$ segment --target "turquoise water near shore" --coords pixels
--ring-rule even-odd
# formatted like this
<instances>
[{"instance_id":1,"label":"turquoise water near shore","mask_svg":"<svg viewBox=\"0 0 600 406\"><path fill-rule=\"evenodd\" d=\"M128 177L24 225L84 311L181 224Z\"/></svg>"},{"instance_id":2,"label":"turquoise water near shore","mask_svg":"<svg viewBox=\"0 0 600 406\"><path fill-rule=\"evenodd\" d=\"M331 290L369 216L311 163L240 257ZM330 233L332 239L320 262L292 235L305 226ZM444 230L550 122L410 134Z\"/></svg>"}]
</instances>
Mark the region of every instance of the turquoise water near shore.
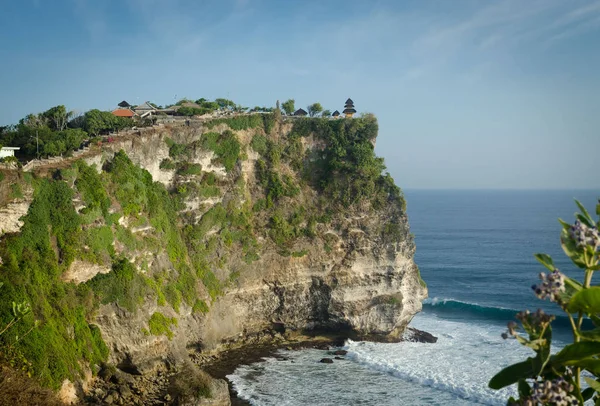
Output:
<instances>
[{"instance_id":1,"label":"turquoise water near shore","mask_svg":"<svg viewBox=\"0 0 600 406\"><path fill-rule=\"evenodd\" d=\"M561 270L575 277L579 275L562 252L559 242L559 217L572 223L576 207L572 198L577 198L592 211L600 195L600 191L440 191L407 190L405 194L407 199L409 219L417 246L416 261L428 286L430 298L424 302L423 311L412 320L411 326L430 332L439 338L436 344L410 343L384 344L347 341L347 358L326 366L317 362L327 354L321 350L281 351L281 357L268 358L265 362L240 367L229 377L240 396L255 405L470 405L474 404L503 405L512 390L494 391L487 389L488 380L504 366L523 359L530 354L513 340L502 340L500 336L509 320L520 310L541 308L552 313L558 313L550 303L540 301L532 294L530 286L536 283L538 273L544 270L532 256L536 251L551 254ZM559 318L555 324L554 336L558 348L570 337L567 323Z\"/></svg>"}]
</instances>

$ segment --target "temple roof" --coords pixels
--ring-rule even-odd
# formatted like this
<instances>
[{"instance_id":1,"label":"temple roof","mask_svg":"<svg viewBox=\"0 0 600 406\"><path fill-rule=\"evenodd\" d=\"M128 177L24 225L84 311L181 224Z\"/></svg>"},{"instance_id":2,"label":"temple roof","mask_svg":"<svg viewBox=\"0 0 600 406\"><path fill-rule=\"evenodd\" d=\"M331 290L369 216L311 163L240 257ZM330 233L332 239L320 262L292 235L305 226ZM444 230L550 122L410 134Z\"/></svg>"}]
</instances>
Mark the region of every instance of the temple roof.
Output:
<instances>
[{"instance_id":1,"label":"temple roof","mask_svg":"<svg viewBox=\"0 0 600 406\"><path fill-rule=\"evenodd\" d=\"M124 100L118 104L119 107L126 108L131 107L131 105L127 102Z\"/></svg>"},{"instance_id":2,"label":"temple roof","mask_svg":"<svg viewBox=\"0 0 600 406\"><path fill-rule=\"evenodd\" d=\"M357 112L356 111L354 108L347 108L343 110L344 115L345 114L352 113L352 114Z\"/></svg>"},{"instance_id":3,"label":"temple roof","mask_svg":"<svg viewBox=\"0 0 600 406\"><path fill-rule=\"evenodd\" d=\"M351 100L353 99L348 98L345 103L345 105L352 105L355 103Z\"/></svg>"},{"instance_id":4,"label":"temple roof","mask_svg":"<svg viewBox=\"0 0 600 406\"><path fill-rule=\"evenodd\" d=\"M297 110L293 113L293 115L298 116L306 116L308 113L303 109L301 108Z\"/></svg>"},{"instance_id":5,"label":"temple roof","mask_svg":"<svg viewBox=\"0 0 600 406\"><path fill-rule=\"evenodd\" d=\"M339 111L337 110L335 110L332 115L332 116L336 117L340 115Z\"/></svg>"}]
</instances>

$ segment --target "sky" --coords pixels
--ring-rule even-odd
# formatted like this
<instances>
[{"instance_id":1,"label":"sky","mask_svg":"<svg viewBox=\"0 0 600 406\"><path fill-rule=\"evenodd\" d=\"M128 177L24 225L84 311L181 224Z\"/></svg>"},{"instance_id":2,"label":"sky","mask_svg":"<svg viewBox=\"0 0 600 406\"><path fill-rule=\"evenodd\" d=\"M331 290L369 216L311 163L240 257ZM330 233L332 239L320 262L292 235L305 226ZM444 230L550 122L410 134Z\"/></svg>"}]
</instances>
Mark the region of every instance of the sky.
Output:
<instances>
[{"instance_id":1,"label":"sky","mask_svg":"<svg viewBox=\"0 0 600 406\"><path fill-rule=\"evenodd\" d=\"M273 106L277 100L295 99L297 108L319 101L326 109L342 111L344 101L351 96L359 113L375 113L381 125L376 148L400 188L415 189L600 189L598 169L600 146L600 0L342 0L217 0L0 0L0 125L14 124L28 113L40 112L60 103L80 113L93 108L111 110L123 99L135 105L147 100L164 105L185 97L192 99L225 97L245 106Z\"/></svg>"}]
</instances>

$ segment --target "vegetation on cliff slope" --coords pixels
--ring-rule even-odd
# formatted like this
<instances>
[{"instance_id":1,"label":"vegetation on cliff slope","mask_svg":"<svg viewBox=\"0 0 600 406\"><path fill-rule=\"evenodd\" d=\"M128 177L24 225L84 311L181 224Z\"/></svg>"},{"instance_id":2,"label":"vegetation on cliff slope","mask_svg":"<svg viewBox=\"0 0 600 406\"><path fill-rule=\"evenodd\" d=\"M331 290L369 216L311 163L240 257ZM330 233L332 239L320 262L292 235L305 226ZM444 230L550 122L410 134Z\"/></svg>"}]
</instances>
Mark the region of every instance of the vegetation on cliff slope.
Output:
<instances>
[{"instance_id":1,"label":"vegetation on cliff slope","mask_svg":"<svg viewBox=\"0 0 600 406\"><path fill-rule=\"evenodd\" d=\"M397 241L402 237L398 219L404 214L404 198L388 174L383 175L383 159L375 157L373 145L377 132L377 121L371 116L349 120L298 119L286 124L274 113L213 120L207 124L209 131L190 143L166 139L170 157L161 162L161 169L175 171L174 186L168 190L121 151L105 162L101 171L80 162L58 171L50 178L29 178L29 187L34 189L34 198L20 233L4 236L0 244L0 281L6 285L0 292L2 304L29 302L33 310L12 333L0 337L0 345L6 360L24 367L47 385L56 388L65 379L80 376L83 364L94 365L106 360L108 350L93 320L99 305L112 303L132 313L151 300L163 310L152 313L148 321L148 334L171 336L177 320L166 315L185 307L200 317L210 311L211 304L272 245L280 255L298 257L309 255L308 246L330 252L331 246L327 236L318 236L318 223L332 223L347 212L374 212L385 209L388 222L378 231L383 240ZM63 281L64 275L77 259L110 267L112 271L78 285ZM226 176L218 176L192 160L201 151L213 153L213 164L224 168ZM257 184L249 184L240 166L251 151L258 155L254 168ZM0 326L10 322L10 308L0 306ZM41 325L21 340L16 340L30 328L36 319ZM235 132L243 130L248 134L244 140Z\"/></svg>"},{"instance_id":2,"label":"vegetation on cliff slope","mask_svg":"<svg viewBox=\"0 0 600 406\"><path fill-rule=\"evenodd\" d=\"M68 111L63 104L38 114L29 114L14 126L0 127L0 145L16 147L21 147L19 153L32 157L48 157L69 154L80 148L85 140L110 131L116 131L134 126L134 122L127 118L114 116L112 113L95 109L91 110L80 116L76 116L72 111Z\"/></svg>"}]
</instances>

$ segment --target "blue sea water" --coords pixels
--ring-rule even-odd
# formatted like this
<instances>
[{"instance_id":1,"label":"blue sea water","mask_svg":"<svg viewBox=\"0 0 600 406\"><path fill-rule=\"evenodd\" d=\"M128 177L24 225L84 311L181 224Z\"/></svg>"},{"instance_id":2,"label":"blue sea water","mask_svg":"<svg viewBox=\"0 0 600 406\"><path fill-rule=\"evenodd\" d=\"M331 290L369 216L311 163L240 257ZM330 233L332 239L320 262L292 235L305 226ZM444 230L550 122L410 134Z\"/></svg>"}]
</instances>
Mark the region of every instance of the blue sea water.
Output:
<instances>
[{"instance_id":1,"label":"blue sea water","mask_svg":"<svg viewBox=\"0 0 600 406\"><path fill-rule=\"evenodd\" d=\"M545 269L532 257L537 251L550 254L559 268L574 277L582 278L562 252L559 241L559 217L572 223L576 209L573 198L577 198L592 212L595 208L600 191L437 191L407 190L405 194L408 204L409 221L417 244L416 261L428 286L430 297L424 302L423 311L414 318L410 325L436 335L439 341L434 344L410 343L384 344L348 341L345 346L348 351L347 360L325 365L317 363L326 353L318 350L292 352L282 351L287 360L270 358L262 362L240 367L229 377L241 397L256 405L469 405L476 404L503 405L513 390L493 391L487 388L488 380L504 366L520 361L531 354L513 340L502 340L500 336L509 320L520 310L541 308L552 313L558 313L551 303L535 299L530 286L538 282L537 274ZM555 322L554 338L558 349L569 337L569 330L563 319Z\"/></svg>"}]
</instances>

